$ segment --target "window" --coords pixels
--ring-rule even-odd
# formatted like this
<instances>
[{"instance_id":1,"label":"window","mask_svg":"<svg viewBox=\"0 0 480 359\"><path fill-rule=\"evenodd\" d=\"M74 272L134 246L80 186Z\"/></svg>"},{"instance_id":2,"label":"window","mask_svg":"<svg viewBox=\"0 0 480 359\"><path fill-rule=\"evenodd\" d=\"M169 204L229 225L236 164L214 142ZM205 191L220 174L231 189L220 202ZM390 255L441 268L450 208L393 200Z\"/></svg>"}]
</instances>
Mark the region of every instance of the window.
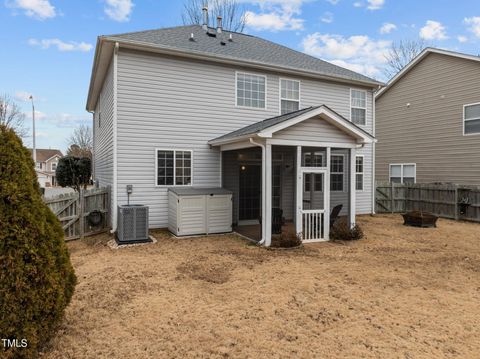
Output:
<instances>
[{"instance_id":1,"label":"window","mask_svg":"<svg viewBox=\"0 0 480 359\"><path fill-rule=\"evenodd\" d=\"M416 164L390 164L390 182L395 183L416 183Z\"/></svg>"},{"instance_id":2,"label":"window","mask_svg":"<svg viewBox=\"0 0 480 359\"><path fill-rule=\"evenodd\" d=\"M157 162L157 180L156 184L160 186L169 186L171 185L182 186L192 185L192 151L178 150L156 150Z\"/></svg>"},{"instance_id":3,"label":"window","mask_svg":"<svg viewBox=\"0 0 480 359\"><path fill-rule=\"evenodd\" d=\"M354 124L361 125L366 125L366 91L360 90L351 89L351 120Z\"/></svg>"},{"instance_id":4,"label":"window","mask_svg":"<svg viewBox=\"0 0 480 359\"><path fill-rule=\"evenodd\" d=\"M57 163L51 163L51 169L52 171L56 171Z\"/></svg>"},{"instance_id":5,"label":"window","mask_svg":"<svg viewBox=\"0 0 480 359\"><path fill-rule=\"evenodd\" d=\"M357 156L356 159L356 190L361 191L363 191L364 170L364 157L362 156Z\"/></svg>"},{"instance_id":6,"label":"window","mask_svg":"<svg viewBox=\"0 0 480 359\"><path fill-rule=\"evenodd\" d=\"M300 106L300 82L295 80L280 79L280 104L281 114L283 114L299 110Z\"/></svg>"},{"instance_id":7,"label":"window","mask_svg":"<svg viewBox=\"0 0 480 359\"><path fill-rule=\"evenodd\" d=\"M262 76L244 73L236 73L236 105L239 106L259 108L265 109L265 97L266 77Z\"/></svg>"},{"instance_id":8,"label":"window","mask_svg":"<svg viewBox=\"0 0 480 359\"><path fill-rule=\"evenodd\" d=\"M343 191L344 187L344 155L331 155L331 183L330 187L331 191Z\"/></svg>"},{"instance_id":9,"label":"window","mask_svg":"<svg viewBox=\"0 0 480 359\"><path fill-rule=\"evenodd\" d=\"M42 169L42 163L37 161L35 165L36 168L38 169Z\"/></svg>"},{"instance_id":10,"label":"window","mask_svg":"<svg viewBox=\"0 0 480 359\"><path fill-rule=\"evenodd\" d=\"M480 134L480 103L475 104L464 105L464 135L475 134Z\"/></svg>"},{"instance_id":11,"label":"window","mask_svg":"<svg viewBox=\"0 0 480 359\"><path fill-rule=\"evenodd\" d=\"M303 155L304 162L303 165L305 167L323 167L323 153L321 152L305 152Z\"/></svg>"}]
</instances>

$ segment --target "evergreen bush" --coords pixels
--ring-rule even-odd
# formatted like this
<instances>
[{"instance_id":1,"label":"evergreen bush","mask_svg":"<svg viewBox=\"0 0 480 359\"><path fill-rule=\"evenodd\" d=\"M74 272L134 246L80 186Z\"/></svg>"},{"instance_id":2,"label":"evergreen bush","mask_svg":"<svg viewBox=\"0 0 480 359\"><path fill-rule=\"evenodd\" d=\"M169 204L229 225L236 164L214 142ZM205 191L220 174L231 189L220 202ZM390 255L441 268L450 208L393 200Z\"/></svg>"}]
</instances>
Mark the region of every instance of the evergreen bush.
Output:
<instances>
[{"instance_id":1,"label":"evergreen bush","mask_svg":"<svg viewBox=\"0 0 480 359\"><path fill-rule=\"evenodd\" d=\"M53 334L73 294L76 279L65 242L62 228L58 220L42 200L31 154L12 130L0 125L0 339L16 340L16 346L5 347L5 341L0 341L0 357L9 359L18 358L35 358L41 348ZM22 339L26 339L28 346L22 347Z\"/></svg>"}]
</instances>

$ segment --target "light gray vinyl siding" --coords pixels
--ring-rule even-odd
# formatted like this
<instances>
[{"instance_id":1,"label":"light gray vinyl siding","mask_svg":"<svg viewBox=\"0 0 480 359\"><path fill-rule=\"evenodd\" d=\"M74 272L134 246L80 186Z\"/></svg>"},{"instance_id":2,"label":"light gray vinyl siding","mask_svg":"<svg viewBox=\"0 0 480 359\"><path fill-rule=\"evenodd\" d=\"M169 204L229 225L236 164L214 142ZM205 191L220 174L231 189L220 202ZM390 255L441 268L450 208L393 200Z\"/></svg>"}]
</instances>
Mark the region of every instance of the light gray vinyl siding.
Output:
<instances>
[{"instance_id":1,"label":"light gray vinyl siding","mask_svg":"<svg viewBox=\"0 0 480 359\"><path fill-rule=\"evenodd\" d=\"M113 124L114 108L113 89L114 85L113 76L113 62L109 68L96 107L93 120L94 132L94 177L101 187L113 186Z\"/></svg>"},{"instance_id":2,"label":"light gray vinyl siding","mask_svg":"<svg viewBox=\"0 0 480 359\"><path fill-rule=\"evenodd\" d=\"M351 144L355 143L355 139L331 124L320 118L313 118L304 121L296 125L282 130L274 134L274 139L297 140L323 142L342 143Z\"/></svg>"},{"instance_id":3,"label":"light gray vinyl siding","mask_svg":"<svg viewBox=\"0 0 480 359\"><path fill-rule=\"evenodd\" d=\"M123 204L127 202L126 184L134 185L130 203L140 203L150 206L150 227L168 227L168 207L167 188L155 186L155 148L170 149L185 149L193 151L193 186L221 186L219 149L212 149L207 145L207 141L250 124L279 114L279 74L255 71L246 68L225 66L125 50L120 48L118 59L118 105L117 109L118 203ZM350 118L350 86L304 79L300 79L301 83L301 107L325 104L345 117ZM253 109L235 106L235 71L254 73L267 76L265 109ZM371 203L358 197L359 213L370 212ZM363 127L371 133L371 92L368 93L367 125ZM364 149L366 162L371 149ZM366 173L365 188L369 191L368 182Z\"/></svg>"},{"instance_id":4,"label":"light gray vinyl siding","mask_svg":"<svg viewBox=\"0 0 480 359\"><path fill-rule=\"evenodd\" d=\"M449 182L470 185L480 185L480 135L463 136L463 105L480 102L480 62L434 53L430 53L381 96L376 101L376 134L378 141L376 149L376 180L389 181L389 163L416 163L417 182Z\"/></svg>"}]
</instances>

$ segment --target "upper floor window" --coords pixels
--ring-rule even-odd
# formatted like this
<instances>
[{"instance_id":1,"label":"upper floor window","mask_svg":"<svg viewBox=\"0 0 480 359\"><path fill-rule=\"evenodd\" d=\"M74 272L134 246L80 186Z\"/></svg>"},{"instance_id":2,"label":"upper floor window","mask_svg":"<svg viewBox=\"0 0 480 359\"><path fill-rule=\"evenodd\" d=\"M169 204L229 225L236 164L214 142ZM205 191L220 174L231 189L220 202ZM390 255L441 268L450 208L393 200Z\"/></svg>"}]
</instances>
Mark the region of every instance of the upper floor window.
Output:
<instances>
[{"instance_id":1,"label":"upper floor window","mask_svg":"<svg viewBox=\"0 0 480 359\"><path fill-rule=\"evenodd\" d=\"M156 184L160 186L167 186L171 185L180 186L192 185L192 151L178 150L164 150L158 149L156 152L156 176L157 174Z\"/></svg>"},{"instance_id":2,"label":"upper floor window","mask_svg":"<svg viewBox=\"0 0 480 359\"><path fill-rule=\"evenodd\" d=\"M42 163L37 161L35 165L36 168L38 169L42 169Z\"/></svg>"},{"instance_id":3,"label":"upper floor window","mask_svg":"<svg viewBox=\"0 0 480 359\"><path fill-rule=\"evenodd\" d=\"M283 114L299 110L300 106L300 82L295 80L280 79L280 100L281 114Z\"/></svg>"},{"instance_id":4,"label":"upper floor window","mask_svg":"<svg viewBox=\"0 0 480 359\"><path fill-rule=\"evenodd\" d=\"M57 165L58 164L54 162L52 163L51 164L51 169L52 171L56 171Z\"/></svg>"},{"instance_id":5,"label":"upper floor window","mask_svg":"<svg viewBox=\"0 0 480 359\"><path fill-rule=\"evenodd\" d=\"M244 73L236 72L236 105L246 107L260 108L264 109L266 100L266 76Z\"/></svg>"},{"instance_id":6,"label":"upper floor window","mask_svg":"<svg viewBox=\"0 0 480 359\"><path fill-rule=\"evenodd\" d=\"M366 91L362 90L351 89L351 120L354 124L361 125L366 125Z\"/></svg>"},{"instance_id":7,"label":"upper floor window","mask_svg":"<svg viewBox=\"0 0 480 359\"><path fill-rule=\"evenodd\" d=\"M464 135L473 134L480 134L480 103L475 104L465 105L464 108Z\"/></svg>"},{"instance_id":8,"label":"upper floor window","mask_svg":"<svg viewBox=\"0 0 480 359\"><path fill-rule=\"evenodd\" d=\"M389 177L391 182L396 183L416 183L416 164L390 164L390 173Z\"/></svg>"}]
</instances>

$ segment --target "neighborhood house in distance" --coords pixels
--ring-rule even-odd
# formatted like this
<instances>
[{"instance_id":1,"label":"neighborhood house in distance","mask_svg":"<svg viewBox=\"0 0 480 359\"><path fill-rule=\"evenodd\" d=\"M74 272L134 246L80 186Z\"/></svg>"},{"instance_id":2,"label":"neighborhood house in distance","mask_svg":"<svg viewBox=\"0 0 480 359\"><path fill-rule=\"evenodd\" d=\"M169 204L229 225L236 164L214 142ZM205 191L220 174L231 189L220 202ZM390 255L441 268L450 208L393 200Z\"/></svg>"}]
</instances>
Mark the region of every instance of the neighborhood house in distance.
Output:
<instances>
[{"instance_id":1,"label":"neighborhood house in distance","mask_svg":"<svg viewBox=\"0 0 480 359\"><path fill-rule=\"evenodd\" d=\"M58 160L64 156L61 151L57 149L36 149L36 158L35 169L39 183L41 188L57 186L55 174L56 174L56 168L58 164ZM32 153L32 149L29 149L31 153Z\"/></svg>"},{"instance_id":2,"label":"neighborhood house in distance","mask_svg":"<svg viewBox=\"0 0 480 359\"><path fill-rule=\"evenodd\" d=\"M376 148L376 177L378 181L401 183L430 183L439 182L475 186L480 186L480 57L432 48L427 48L391 80L386 87L380 90L376 96L376 137L378 141Z\"/></svg>"},{"instance_id":3,"label":"neighborhood house in distance","mask_svg":"<svg viewBox=\"0 0 480 359\"><path fill-rule=\"evenodd\" d=\"M127 186L132 185L130 203L148 205L150 228L165 228L169 226L169 191L174 187L192 188L190 192L174 190L178 193L194 194L200 188L222 188L232 194L231 214L234 227L262 226L257 239L269 246L272 232L272 217L281 217L302 235L304 241L329 240L329 215L334 207L354 225L356 214L373 213L373 154L375 142L373 134L373 94L382 83L346 69L257 37L198 25L192 25L98 37L86 109L94 112L94 180L101 186L111 186L112 209L127 203ZM111 221L113 230L117 229L117 211L113 209ZM184 205L194 212L199 204L192 200Z\"/></svg>"}]
</instances>

